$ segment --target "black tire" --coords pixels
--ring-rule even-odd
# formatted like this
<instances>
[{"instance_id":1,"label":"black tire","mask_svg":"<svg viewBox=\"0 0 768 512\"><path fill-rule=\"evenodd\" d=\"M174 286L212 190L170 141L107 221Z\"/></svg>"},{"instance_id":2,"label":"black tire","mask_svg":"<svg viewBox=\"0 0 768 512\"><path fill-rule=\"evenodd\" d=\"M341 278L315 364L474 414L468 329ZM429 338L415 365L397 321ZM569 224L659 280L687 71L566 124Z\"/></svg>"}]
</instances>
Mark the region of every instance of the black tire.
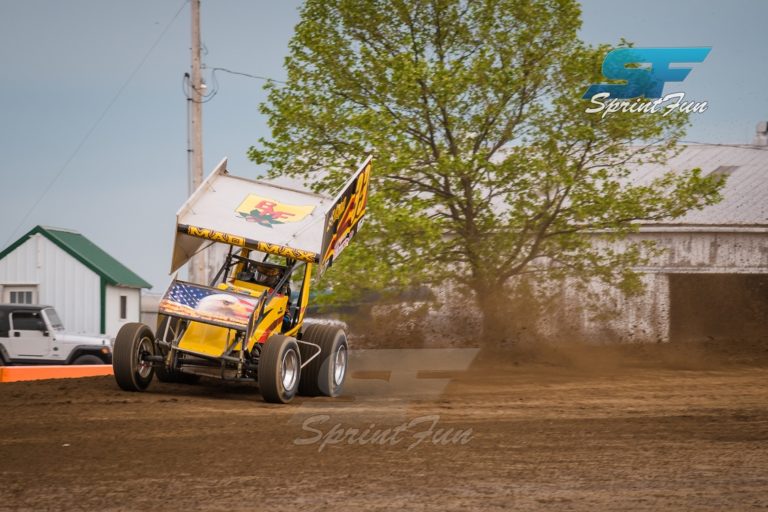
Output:
<instances>
[{"instance_id":1,"label":"black tire","mask_svg":"<svg viewBox=\"0 0 768 512\"><path fill-rule=\"evenodd\" d=\"M348 345L345 331L337 326L316 324L305 327L301 340L319 345L321 349L320 354L309 362L302 370L300 384L299 393L306 396L324 396L335 397L341 395L348 368ZM301 344L302 360L306 360L316 352L315 348Z\"/></svg>"},{"instance_id":2,"label":"black tire","mask_svg":"<svg viewBox=\"0 0 768 512\"><path fill-rule=\"evenodd\" d=\"M298 344L294 338L281 335L272 335L264 344L260 352L258 370L258 381L261 395L266 402L275 403L287 403L291 401L298 391L301 374L301 357Z\"/></svg>"},{"instance_id":3,"label":"black tire","mask_svg":"<svg viewBox=\"0 0 768 512\"><path fill-rule=\"evenodd\" d=\"M103 359L97 356L88 354L90 355L82 355L73 360L72 365L101 365L106 364Z\"/></svg>"},{"instance_id":4,"label":"black tire","mask_svg":"<svg viewBox=\"0 0 768 512\"><path fill-rule=\"evenodd\" d=\"M154 335L149 327L140 323L128 323L121 328L116 337L113 350L113 373L120 388L127 391L144 391L150 383L154 374L154 369L150 363L141 363L141 357L143 353L155 354Z\"/></svg>"}]
</instances>

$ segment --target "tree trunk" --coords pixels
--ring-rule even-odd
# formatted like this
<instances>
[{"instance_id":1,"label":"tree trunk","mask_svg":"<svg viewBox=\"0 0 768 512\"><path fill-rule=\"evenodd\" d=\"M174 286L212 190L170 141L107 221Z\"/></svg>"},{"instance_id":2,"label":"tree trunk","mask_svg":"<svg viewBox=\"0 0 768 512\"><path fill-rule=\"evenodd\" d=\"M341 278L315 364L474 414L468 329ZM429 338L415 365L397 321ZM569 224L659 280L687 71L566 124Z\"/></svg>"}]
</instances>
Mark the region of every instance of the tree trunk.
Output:
<instances>
[{"instance_id":1,"label":"tree trunk","mask_svg":"<svg viewBox=\"0 0 768 512\"><path fill-rule=\"evenodd\" d=\"M512 320L511 316L513 313L510 307L510 299L506 294L503 288L485 284L480 284L472 287L475 293L477 306L480 310L483 342L489 345L499 345L506 341L511 340L512 330L511 331Z\"/></svg>"}]
</instances>

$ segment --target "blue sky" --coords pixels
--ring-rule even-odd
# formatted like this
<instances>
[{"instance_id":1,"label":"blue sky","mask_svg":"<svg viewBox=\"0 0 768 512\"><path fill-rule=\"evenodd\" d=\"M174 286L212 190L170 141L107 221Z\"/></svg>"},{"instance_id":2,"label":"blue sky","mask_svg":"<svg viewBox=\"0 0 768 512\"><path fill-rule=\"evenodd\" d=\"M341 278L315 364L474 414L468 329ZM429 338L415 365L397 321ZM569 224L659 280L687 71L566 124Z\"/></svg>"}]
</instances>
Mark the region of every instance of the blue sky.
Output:
<instances>
[{"instance_id":1,"label":"blue sky","mask_svg":"<svg viewBox=\"0 0 768 512\"><path fill-rule=\"evenodd\" d=\"M187 192L186 135L186 108L181 79L189 67L189 7L181 0L0 0L0 175L0 245L5 246L39 223L80 231L154 285L154 292L162 292L167 284L175 215ZM591 43L617 43L622 36L640 46L712 46L706 62L696 65L682 88L690 98L710 102L706 113L695 116L687 140L726 143L749 143L757 121L768 119L768 69L765 64L764 22L768 19L768 2L749 0L719 2L652 0L632 2L584 1L582 38ZM293 29L299 18L300 1L234 0L202 0L202 28L206 66L283 79L282 64ZM204 106L204 155L206 174L223 156L229 156L232 173L253 177L261 171L245 157L247 148L268 133L265 119L257 110L264 98L261 81L218 72L219 94ZM94 125L166 27L164 36L98 124ZM44 191L61 170L60 176L44 196Z\"/></svg>"}]
</instances>

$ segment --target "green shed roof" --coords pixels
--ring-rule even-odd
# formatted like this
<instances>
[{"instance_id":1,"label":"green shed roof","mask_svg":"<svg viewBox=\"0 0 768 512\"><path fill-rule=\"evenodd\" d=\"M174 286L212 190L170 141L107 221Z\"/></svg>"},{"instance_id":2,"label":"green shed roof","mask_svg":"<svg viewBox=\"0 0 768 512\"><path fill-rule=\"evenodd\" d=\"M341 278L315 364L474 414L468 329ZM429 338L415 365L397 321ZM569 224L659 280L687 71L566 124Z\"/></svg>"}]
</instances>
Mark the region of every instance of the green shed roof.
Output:
<instances>
[{"instance_id":1,"label":"green shed roof","mask_svg":"<svg viewBox=\"0 0 768 512\"><path fill-rule=\"evenodd\" d=\"M41 234L59 247L106 280L107 284L137 288L151 288L151 285L81 234L73 231L40 226L36 226L0 253L0 259L2 259L25 242L32 236L36 234Z\"/></svg>"}]
</instances>

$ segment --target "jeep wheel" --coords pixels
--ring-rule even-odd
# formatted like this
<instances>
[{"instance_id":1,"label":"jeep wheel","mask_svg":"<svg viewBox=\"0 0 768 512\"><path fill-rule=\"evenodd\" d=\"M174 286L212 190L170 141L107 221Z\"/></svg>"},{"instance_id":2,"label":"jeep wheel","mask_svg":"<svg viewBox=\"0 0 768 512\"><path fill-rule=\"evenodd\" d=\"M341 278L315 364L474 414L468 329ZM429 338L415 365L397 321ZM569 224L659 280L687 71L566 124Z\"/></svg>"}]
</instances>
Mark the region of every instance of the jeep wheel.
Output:
<instances>
[{"instance_id":1,"label":"jeep wheel","mask_svg":"<svg viewBox=\"0 0 768 512\"><path fill-rule=\"evenodd\" d=\"M74 365L101 365L106 364L100 357L93 355L83 355L76 358L71 364Z\"/></svg>"},{"instance_id":2,"label":"jeep wheel","mask_svg":"<svg viewBox=\"0 0 768 512\"><path fill-rule=\"evenodd\" d=\"M143 360L145 355L155 355L154 336L150 328L140 323L128 323L121 328L116 337L113 350L113 373L120 388L127 391L144 391L150 383L154 374L154 369L151 362Z\"/></svg>"},{"instance_id":3,"label":"jeep wheel","mask_svg":"<svg viewBox=\"0 0 768 512\"><path fill-rule=\"evenodd\" d=\"M300 394L308 396L323 396L336 397L341 393L347 372L348 360L348 346L345 332L341 328L329 325L314 324L309 326L303 331L302 340L319 345L321 349L320 354L309 362L301 371ZM317 349L301 344L302 359L307 360Z\"/></svg>"},{"instance_id":4,"label":"jeep wheel","mask_svg":"<svg viewBox=\"0 0 768 512\"><path fill-rule=\"evenodd\" d=\"M298 344L294 338L278 335L273 335L265 342L260 354L258 369L258 381L261 394L265 401L273 403L287 403L291 401L298 390L301 371L301 359Z\"/></svg>"}]
</instances>

